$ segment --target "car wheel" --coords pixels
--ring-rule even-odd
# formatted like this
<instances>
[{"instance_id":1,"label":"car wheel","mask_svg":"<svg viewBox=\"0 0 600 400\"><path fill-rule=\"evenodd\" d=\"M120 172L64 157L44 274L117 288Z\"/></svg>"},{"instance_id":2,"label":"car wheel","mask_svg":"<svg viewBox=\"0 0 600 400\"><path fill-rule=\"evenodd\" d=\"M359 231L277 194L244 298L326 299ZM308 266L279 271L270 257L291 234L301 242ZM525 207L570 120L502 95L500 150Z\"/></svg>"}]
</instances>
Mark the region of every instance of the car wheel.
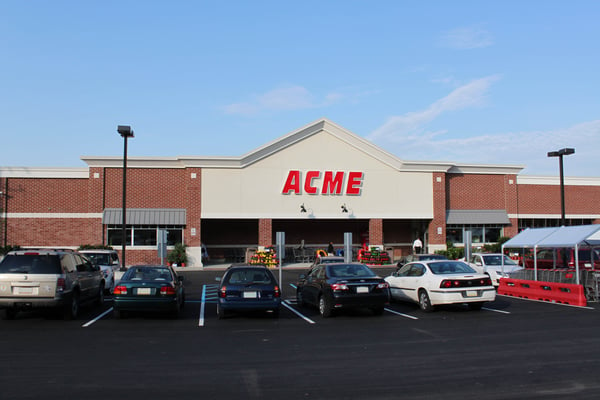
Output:
<instances>
[{"instance_id":1,"label":"car wheel","mask_svg":"<svg viewBox=\"0 0 600 400\"><path fill-rule=\"evenodd\" d=\"M280 311L279 309L275 309L273 310L272 311L272 317L276 319L279 318Z\"/></svg>"},{"instance_id":2,"label":"car wheel","mask_svg":"<svg viewBox=\"0 0 600 400\"><path fill-rule=\"evenodd\" d=\"M297 305L301 306L305 306L306 304L306 303L302 295L302 292L299 290L297 290L296 295Z\"/></svg>"},{"instance_id":3,"label":"car wheel","mask_svg":"<svg viewBox=\"0 0 600 400\"><path fill-rule=\"evenodd\" d=\"M431 312L433 311L433 307L431 303L430 299L426 291L427 290L422 289L419 293L419 305L422 311L427 312Z\"/></svg>"},{"instance_id":4,"label":"car wheel","mask_svg":"<svg viewBox=\"0 0 600 400\"><path fill-rule=\"evenodd\" d=\"M116 309L113 309L113 315L115 319L122 319L124 317L124 313L120 310Z\"/></svg>"},{"instance_id":5,"label":"car wheel","mask_svg":"<svg viewBox=\"0 0 600 400\"><path fill-rule=\"evenodd\" d=\"M481 310L483 303L482 302L479 302L475 303L468 303L468 307L470 310L477 311Z\"/></svg>"},{"instance_id":6,"label":"car wheel","mask_svg":"<svg viewBox=\"0 0 600 400\"><path fill-rule=\"evenodd\" d=\"M217 305L217 315L218 319L224 319L226 317L226 313L224 309L218 304Z\"/></svg>"},{"instance_id":7,"label":"car wheel","mask_svg":"<svg viewBox=\"0 0 600 400\"><path fill-rule=\"evenodd\" d=\"M13 320L15 319L18 312L19 311L15 308L7 308L5 311L5 319L8 320Z\"/></svg>"},{"instance_id":8,"label":"car wheel","mask_svg":"<svg viewBox=\"0 0 600 400\"><path fill-rule=\"evenodd\" d=\"M384 312L384 307L380 306L382 307L375 307L371 308L372 311L374 315L379 316L381 316Z\"/></svg>"},{"instance_id":9,"label":"car wheel","mask_svg":"<svg viewBox=\"0 0 600 400\"><path fill-rule=\"evenodd\" d=\"M333 312L333 308L331 302L327 297L326 295L322 294L319 298L319 313L320 313L322 317L326 318L331 317Z\"/></svg>"},{"instance_id":10,"label":"car wheel","mask_svg":"<svg viewBox=\"0 0 600 400\"><path fill-rule=\"evenodd\" d=\"M104 303L104 299L105 289L104 284L101 284L99 289L99 293L97 299L96 298L96 303L97 305L102 306Z\"/></svg>"},{"instance_id":11,"label":"car wheel","mask_svg":"<svg viewBox=\"0 0 600 400\"><path fill-rule=\"evenodd\" d=\"M79 296L79 292L75 291L71 294L71 298L69 304L67 304L64 310L64 318L68 320L75 319L76 319L79 313L80 301Z\"/></svg>"}]
</instances>

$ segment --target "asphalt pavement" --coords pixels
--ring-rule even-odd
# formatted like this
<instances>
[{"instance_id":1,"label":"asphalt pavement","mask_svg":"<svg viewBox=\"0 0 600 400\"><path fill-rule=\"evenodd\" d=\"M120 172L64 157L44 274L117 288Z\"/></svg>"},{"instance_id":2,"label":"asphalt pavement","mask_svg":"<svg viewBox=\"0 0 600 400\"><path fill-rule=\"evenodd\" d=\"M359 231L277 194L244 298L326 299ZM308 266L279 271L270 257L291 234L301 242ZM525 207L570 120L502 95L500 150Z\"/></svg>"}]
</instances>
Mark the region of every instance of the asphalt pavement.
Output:
<instances>
[{"instance_id":1,"label":"asphalt pavement","mask_svg":"<svg viewBox=\"0 0 600 400\"><path fill-rule=\"evenodd\" d=\"M14 321L0 320L0 399L62 398L101 399L118 397L128 399L168 398L187 399L570 399L596 399L600 389L597 369L600 363L600 312L596 303L583 308L499 296L480 311L470 311L461 306L443 307L432 313L423 313L415 304L391 303L383 316L374 316L368 311L345 312L328 319L321 318L315 309L295 305L294 283L302 269L284 269L282 286L285 304L278 319L266 314L243 314L218 321L212 291L222 270L180 271L185 278L188 300L182 316L177 319L140 313L118 321L111 314L111 298L107 297L103 307L86 306L77 320L65 321L55 315L36 312L20 313ZM383 277L392 271L388 268L376 269Z\"/></svg>"}]
</instances>

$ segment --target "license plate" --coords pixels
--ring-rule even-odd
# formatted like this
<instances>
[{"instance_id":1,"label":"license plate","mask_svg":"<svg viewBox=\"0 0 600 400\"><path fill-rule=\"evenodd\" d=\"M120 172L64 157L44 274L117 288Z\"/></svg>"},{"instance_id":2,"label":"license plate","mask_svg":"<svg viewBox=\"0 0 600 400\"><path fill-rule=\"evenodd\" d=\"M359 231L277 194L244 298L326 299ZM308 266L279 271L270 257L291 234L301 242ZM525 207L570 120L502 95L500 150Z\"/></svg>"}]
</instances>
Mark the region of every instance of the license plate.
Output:
<instances>
[{"instance_id":1,"label":"license plate","mask_svg":"<svg viewBox=\"0 0 600 400\"><path fill-rule=\"evenodd\" d=\"M137 290L137 294L140 295L151 295L152 291L151 292L151 288L138 288Z\"/></svg>"},{"instance_id":2,"label":"license plate","mask_svg":"<svg viewBox=\"0 0 600 400\"><path fill-rule=\"evenodd\" d=\"M243 298L257 298L258 296L257 292L255 291L246 291L244 292L243 293Z\"/></svg>"},{"instance_id":3,"label":"license plate","mask_svg":"<svg viewBox=\"0 0 600 400\"><path fill-rule=\"evenodd\" d=\"M359 293L369 293L369 288L364 286L359 286L356 288L356 292Z\"/></svg>"},{"instance_id":4,"label":"license plate","mask_svg":"<svg viewBox=\"0 0 600 400\"><path fill-rule=\"evenodd\" d=\"M15 287L14 289L14 293L17 295L28 295L33 294L33 287Z\"/></svg>"},{"instance_id":5,"label":"license plate","mask_svg":"<svg viewBox=\"0 0 600 400\"><path fill-rule=\"evenodd\" d=\"M478 292L476 291L467 291L466 294L467 297L476 297L478 296Z\"/></svg>"}]
</instances>

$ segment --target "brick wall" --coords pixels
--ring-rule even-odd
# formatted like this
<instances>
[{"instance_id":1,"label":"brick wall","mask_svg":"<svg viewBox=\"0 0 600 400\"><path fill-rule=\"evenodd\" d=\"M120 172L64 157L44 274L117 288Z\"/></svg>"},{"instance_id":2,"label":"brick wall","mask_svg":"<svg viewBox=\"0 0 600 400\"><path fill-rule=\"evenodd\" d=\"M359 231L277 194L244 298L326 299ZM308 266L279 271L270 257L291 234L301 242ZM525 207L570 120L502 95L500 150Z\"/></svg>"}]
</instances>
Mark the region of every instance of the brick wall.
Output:
<instances>
[{"instance_id":1,"label":"brick wall","mask_svg":"<svg viewBox=\"0 0 600 400\"><path fill-rule=\"evenodd\" d=\"M518 187L518 210L519 214L561 214L561 202L560 185L538 185L520 184ZM600 186L579 186L565 185L565 210L566 214L600 214Z\"/></svg>"},{"instance_id":2,"label":"brick wall","mask_svg":"<svg viewBox=\"0 0 600 400\"><path fill-rule=\"evenodd\" d=\"M272 230L272 219L259 219L258 223L259 227L259 241L258 246L267 246L274 245Z\"/></svg>"},{"instance_id":3,"label":"brick wall","mask_svg":"<svg viewBox=\"0 0 600 400\"><path fill-rule=\"evenodd\" d=\"M369 245L383 245L383 220L375 218L369 220Z\"/></svg>"},{"instance_id":4,"label":"brick wall","mask_svg":"<svg viewBox=\"0 0 600 400\"><path fill-rule=\"evenodd\" d=\"M447 195L446 191L447 183L447 175L443 173L434 173L432 177L433 193L433 209L434 215L433 219L429 225L428 238L428 243L432 245L446 245L446 223ZM438 228L440 228L441 232L438 232Z\"/></svg>"}]
</instances>

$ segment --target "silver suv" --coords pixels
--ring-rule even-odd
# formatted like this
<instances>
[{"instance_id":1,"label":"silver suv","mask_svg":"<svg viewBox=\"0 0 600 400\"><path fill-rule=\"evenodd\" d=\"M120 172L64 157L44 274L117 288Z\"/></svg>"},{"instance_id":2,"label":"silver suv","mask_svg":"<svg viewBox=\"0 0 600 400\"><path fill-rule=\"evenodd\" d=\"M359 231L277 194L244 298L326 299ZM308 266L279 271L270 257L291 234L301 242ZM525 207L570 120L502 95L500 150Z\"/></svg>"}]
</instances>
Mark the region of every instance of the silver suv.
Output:
<instances>
[{"instance_id":1,"label":"silver suv","mask_svg":"<svg viewBox=\"0 0 600 400\"><path fill-rule=\"evenodd\" d=\"M115 277L116 273L120 268L120 264L117 251L105 249L93 249L89 250L79 250L79 252L89 259L93 264L99 266L104 276L106 293L112 293L116 281Z\"/></svg>"},{"instance_id":2,"label":"silver suv","mask_svg":"<svg viewBox=\"0 0 600 400\"><path fill-rule=\"evenodd\" d=\"M81 303L91 301L101 305L104 301L105 280L100 268L92 264L88 259L77 252L69 250L43 249L10 251L0 263L0 309L5 309L6 319L14 319L19 311L40 308L51 308L58 309L63 312L65 319L73 319L77 317Z\"/></svg>"}]
</instances>

